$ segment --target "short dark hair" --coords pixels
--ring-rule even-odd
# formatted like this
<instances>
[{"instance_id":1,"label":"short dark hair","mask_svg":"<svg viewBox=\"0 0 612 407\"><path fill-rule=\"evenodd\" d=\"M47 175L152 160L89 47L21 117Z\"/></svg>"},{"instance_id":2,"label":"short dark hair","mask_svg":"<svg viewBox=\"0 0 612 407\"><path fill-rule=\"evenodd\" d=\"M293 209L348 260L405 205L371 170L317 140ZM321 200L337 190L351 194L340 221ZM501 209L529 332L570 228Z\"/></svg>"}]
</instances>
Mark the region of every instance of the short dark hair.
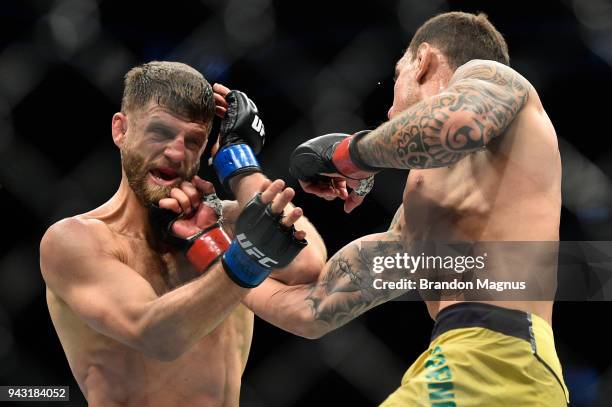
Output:
<instances>
[{"instance_id":1,"label":"short dark hair","mask_svg":"<svg viewBox=\"0 0 612 407\"><path fill-rule=\"evenodd\" d=\"M124 76L124 89L121 107L121 111L125 113L137 111L153 100L158 104L171 110L179 115L198 122L209 122L214 118L215 106L212 88L200 72L183 63L163 61L152 61L133 68Z\"/></svg>"},{"instance_id":2,"label":"short dark hair","mask_svg":"<svg viewBox=\"0 0 612 407\"><path fill-rule=\"evenodd\" d=\"M492 24L484 13L474 14L462 12L448 12L436 16L425 22L414 35L408 48L412 58L416 58L417 48L424 42L429 43L442 51L447 58L450 65L455 69L473 59L482 59L496 61L509 66L508 47L503 37Z\"/></svg>"}]
</instances>

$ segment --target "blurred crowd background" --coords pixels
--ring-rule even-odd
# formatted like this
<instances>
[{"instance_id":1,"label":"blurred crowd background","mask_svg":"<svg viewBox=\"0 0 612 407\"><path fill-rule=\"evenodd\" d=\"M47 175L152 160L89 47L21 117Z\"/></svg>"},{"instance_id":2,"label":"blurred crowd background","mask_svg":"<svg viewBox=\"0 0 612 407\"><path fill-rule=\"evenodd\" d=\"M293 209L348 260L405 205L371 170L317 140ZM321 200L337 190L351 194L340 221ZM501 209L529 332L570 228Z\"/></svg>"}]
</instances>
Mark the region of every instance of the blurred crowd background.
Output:
<instances>
[{"instance_id":1,"label":"blurred crowd background","mask_svg":"<svg viewBox=\"0 0 612 407\"><path fill-rule=\"evenodd\" d=\"M408 0L348 1L198 0L166 2L118 2L107 0L8 1L0 2L0 200L2 207L2 244L0 248L0 385L71 385L71 406L85 405L49 319L38 261L38 243L47 227L58 220L96 207L112 196L120 181L120 160L110 134L110 117L119 109L123 75L134 65L152 60L174 60L188 63L202 72L208 80L246 91L259 105L269 138L260 160L269 177L280 177L297 186L286 170L289 153L302 141L329 132L352 132L382 124L392 100L393 68L417 27L429 17L446 10L483 11L508 40L512 66L532 82L558 132L563 163L563 204L561 235L562 240L612 240L612 152L610 128L612 87L612 3L608 0L521 1L476 1ZM319 341L303 340L258 320L241 396L242 406L279 406L376 405L399 385L402 374L428 344L432 323L422 302L394 302L381 306ZM612 354L607 328L612 307L608 302L558 302L554 314L556 345L575 406L612 406ZM406 172L390 171L381 176L365 204L350 215L343 214L340 202L328 203L298 192L296 200L323 236L331 253L358 236L386 229L400 201ZM203 162L203 175L214 178Z\"/></svg>"}]
</instances>

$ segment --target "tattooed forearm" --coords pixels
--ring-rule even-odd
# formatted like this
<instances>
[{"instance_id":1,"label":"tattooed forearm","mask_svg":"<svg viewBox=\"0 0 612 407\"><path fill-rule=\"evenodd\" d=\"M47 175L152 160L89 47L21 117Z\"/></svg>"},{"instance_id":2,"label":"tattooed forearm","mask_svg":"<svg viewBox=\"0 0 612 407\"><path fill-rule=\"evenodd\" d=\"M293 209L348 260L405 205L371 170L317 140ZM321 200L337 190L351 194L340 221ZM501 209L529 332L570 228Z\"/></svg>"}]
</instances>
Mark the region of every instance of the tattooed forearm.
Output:
<instances>
[{"instance_id":1,"label":"tattooed forearm","mask_svg":"<svg viewBox=\"0 0 612 407\"><path fill-rule=\"evenodd\" d=\"M528 82L509 67L489 61L480 61L475 63L469 63L458 69L444 92L426 99L415 105L360 140L358 147L361 158L371 166L385 168L429 168L450 166L470 153L483 148L493 138L503 133L527 101L530 87Z\"/></svg>"},{"instance_id":2,"label":"tattooed forearm","mask_svg":"<svg viewBox=\"0 0 612 407\"><path fill-rule=\"evenodd\" d=\"M318 282L311 284L306 300L310 303L313 318L324 322L335 328L341 326L371 308L400 294L396 290L389 290L375 289L373 283L375 278L381 278L372 271L372 253L378 250L364 250L357 244L352 244L336 254L330 261L329 268ZM399 251L402 246L398 243L396 247L387 243L385 250ZM390 279L400 278L400 276L384 276Z\"/></svg>"}]
</instances>

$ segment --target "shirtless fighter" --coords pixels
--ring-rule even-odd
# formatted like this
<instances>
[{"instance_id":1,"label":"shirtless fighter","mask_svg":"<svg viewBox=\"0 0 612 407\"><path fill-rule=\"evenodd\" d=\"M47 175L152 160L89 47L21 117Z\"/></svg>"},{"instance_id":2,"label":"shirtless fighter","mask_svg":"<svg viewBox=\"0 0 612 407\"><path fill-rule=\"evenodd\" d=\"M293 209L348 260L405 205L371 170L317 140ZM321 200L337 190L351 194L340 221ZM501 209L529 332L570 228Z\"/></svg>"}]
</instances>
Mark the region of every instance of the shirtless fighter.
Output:
<instances>
[{"instance_id":1,"label":"shirtless fighter","mask_svg":"<svg viewBox=\"0 0 612 407\"><path fill-rule=\"evenodd\" d=\"M217 95L199 72L181 63L153 62L132 69L126 76L121 112L112 117L112 137L122 156L122 176L118 191L110 200L94 210L52 224L42 239L40 265L47 287L47 303L55 327L73 373L90 406L238 406L241 376L248 356L253 327L253 314L240 303L246 293L276 269L275 278L290 284L313 280L309 273L319 273L327 254L317 234L302 216L301 210L288 204L295 193L280 180L270 183L262 173L254 155L262 146L265 133L255 105L240 91ZM232 189L239 202L222 202L214 198L212 184L196 176L216 109L222 117L219 148L214 165L225 186ZM311 243L306 247L306 232ZM250 126L257 119L258 126Z\"/></svg>"},{"instance_id":2,"label":"shirtless fighter","mask_svg":"<svg viewBox=\"0 0 612 407\"><path fill-rule=\"evenodd\" d=\"M346 191L384 168L410 169L402 201L388 232L365 236L349 244L332 257L315 283L289 287L271 278L247 296L245 303L266 320L298 335L315 338L341 326L371 308L402 293L372 287L375 275L363 252L364 242L463 241L558 241L561 200L561 165L555 131L535 90L525 78L510 68L506 42L485 16L451 11L432 18L419 28L396 67L393 104L388 113L389 121L372 131L351 136L334 134L317 137L299 146L291 156L290 171L299 178L305 190L328 199L338 197L345 200L345 210L349 212L363 200L363 191ZM430 346L407 371L399 388L384 401L382 406L565 406L570 400L556 353L551 325L553 301L474 302L444 298L426 303L435 325ZM406 315L404 328L410 327L410 315Z\"/></svg>"}]
</instances>

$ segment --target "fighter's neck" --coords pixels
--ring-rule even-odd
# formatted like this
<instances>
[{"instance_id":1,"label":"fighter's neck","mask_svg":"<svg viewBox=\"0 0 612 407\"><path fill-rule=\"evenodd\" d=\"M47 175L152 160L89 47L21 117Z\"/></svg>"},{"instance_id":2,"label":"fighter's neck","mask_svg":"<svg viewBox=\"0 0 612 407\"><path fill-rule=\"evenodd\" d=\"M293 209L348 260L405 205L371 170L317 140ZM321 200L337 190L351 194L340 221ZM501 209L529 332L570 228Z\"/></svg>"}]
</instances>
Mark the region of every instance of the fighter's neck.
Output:
<instances>
[{"instance_id":1,"label":"fighter's neck","mask_svg":"<svg viewBox=\"0 0 612 407\"><path fill-rule=\"evenodd\" d=\"M125 174L122 170L122 178L117 192L104 204L98 209L100 209L98 218L106 223L112 229L118 233L133 237L145 239L150 232L148 220L148 211L139 200L129 185Z\"/></svg>"}]
</instances>

